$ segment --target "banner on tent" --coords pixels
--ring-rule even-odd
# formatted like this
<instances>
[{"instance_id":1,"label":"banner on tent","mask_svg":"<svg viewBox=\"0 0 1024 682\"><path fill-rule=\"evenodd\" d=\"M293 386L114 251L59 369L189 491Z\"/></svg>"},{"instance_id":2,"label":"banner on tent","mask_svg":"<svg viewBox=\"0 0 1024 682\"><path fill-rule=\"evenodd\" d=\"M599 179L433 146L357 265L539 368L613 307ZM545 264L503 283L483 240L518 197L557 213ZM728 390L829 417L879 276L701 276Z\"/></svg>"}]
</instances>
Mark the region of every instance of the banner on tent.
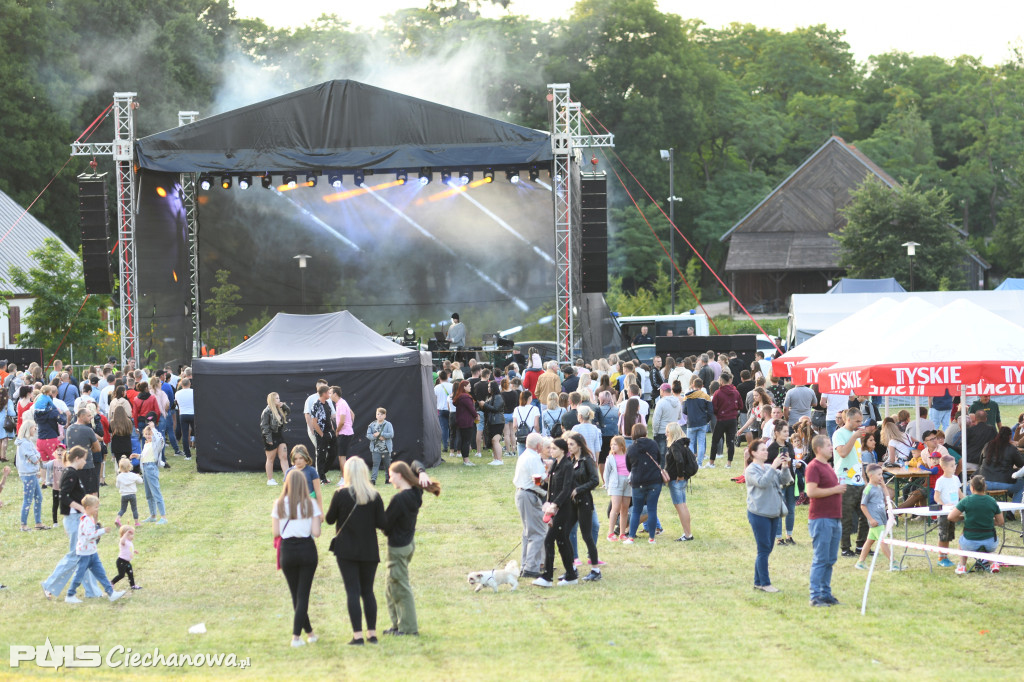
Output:
<instances>
[{"instance_id":1,"label":"banner on tent","mask_svg":"<svg viewBox=\"0 0 1024 682\"><path fill-rule=\"evenodd\" d=\"M959 391L960 386L967 385L969 393L976 395L1016 395L1024 393L1024 362L966 362L962 363L921 363L891 364L860 367L839 366L820 369L817 377L821 391L833 393L854 393L872 395L912 396L941 395L945 390Z\"/></svg>"}]
</instances>

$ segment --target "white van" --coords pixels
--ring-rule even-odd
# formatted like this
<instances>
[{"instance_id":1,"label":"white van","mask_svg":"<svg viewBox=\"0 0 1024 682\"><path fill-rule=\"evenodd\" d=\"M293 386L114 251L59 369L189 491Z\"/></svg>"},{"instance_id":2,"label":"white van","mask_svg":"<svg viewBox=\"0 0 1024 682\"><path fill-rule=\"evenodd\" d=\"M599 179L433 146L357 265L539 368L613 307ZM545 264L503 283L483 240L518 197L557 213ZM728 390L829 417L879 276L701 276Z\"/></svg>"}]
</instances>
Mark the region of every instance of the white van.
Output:
<instances>
[{"instance_id":1,"label":"white van","mask_svg":"<svg viewBox=\"0 0 1024 682\"><path fill-rule=\"evenodd\" d=\"M709 323L706 315L690 311L689 313L673 315L636 316L618 316L616 320L622 333L624 344L627 344L639 334L642 327L647 326L649 336L653 338L659 336L667 336L670 330L674 336L684 336L689 335L689 330L693 330L692 336L709 336Z\"/></svg>"}]
</instances>

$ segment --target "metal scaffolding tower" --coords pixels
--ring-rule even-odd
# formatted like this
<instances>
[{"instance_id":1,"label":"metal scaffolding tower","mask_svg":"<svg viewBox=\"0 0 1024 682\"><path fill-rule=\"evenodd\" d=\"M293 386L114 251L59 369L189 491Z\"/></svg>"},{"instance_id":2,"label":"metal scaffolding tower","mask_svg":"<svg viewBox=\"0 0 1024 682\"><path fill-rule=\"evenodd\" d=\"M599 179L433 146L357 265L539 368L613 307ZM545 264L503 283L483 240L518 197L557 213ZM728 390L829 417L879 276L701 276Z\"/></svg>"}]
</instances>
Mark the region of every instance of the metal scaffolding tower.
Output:
<instances>
[{"instance_id":1,"label":"metal scaffolding tower","mask_svg":"<svg viewBox=\"0 0 1024 682\"><path fill-rule=\"evenodd\" d=\"M117 248L119 267L120 317L120 345L122 367L130 359L137 363L139 359L137 295L137 262L135 238L135 172L133 158L135 136L134 131L134 111L137 107L135 92L114 93L113 107L115 126L114 140L109 143L73 143L71 154L75 156L112 156L116 167L118 228L117 233Z\"/></svg>"},{"instance_id":2,"label":"metal scaffolding tower","mask_svg":"<svg viewBox=\"0 0 1024 682\"><path fill-rule=\"evenodd\" d=\"M195 183L196 179L195 173L182 173L180 177L181 199L185 212L187 231L189 278L189 309L191 318L192 338L192 358L201 356L200 313L199 262L198 251L198 219ZM199 111L178 111L178 127L195 122L198 118Z\"/></svg>"},{"instance_id":3,"label":"metal scaffolding tower","mask_svg":"<svg viewBox=\"0 0 1024 682\"><path fill-rule=\"evenodd\" d=\"M552 188L554 211L556 278L556 304L555 317L558 358L562 363L571 361L578 333L576 322L578 311L576 306L581 296L579 267L580 257L580 201L579 188L581 153L580 149L586 147L614 147L613 134L584 135L579 103L570 101L570 84L548 84L551 108L553 166L552 171Z\"/></svg>"}]
</instances>

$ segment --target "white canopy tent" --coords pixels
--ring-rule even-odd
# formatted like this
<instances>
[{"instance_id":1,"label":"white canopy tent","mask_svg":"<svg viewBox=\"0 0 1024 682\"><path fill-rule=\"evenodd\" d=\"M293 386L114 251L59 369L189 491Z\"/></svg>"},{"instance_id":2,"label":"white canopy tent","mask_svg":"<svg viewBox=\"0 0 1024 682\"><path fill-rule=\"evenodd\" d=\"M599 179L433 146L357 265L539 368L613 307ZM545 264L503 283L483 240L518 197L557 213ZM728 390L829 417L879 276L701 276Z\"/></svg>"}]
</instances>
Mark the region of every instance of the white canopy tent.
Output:
<instances>
[{"instance_id":1,"label":"white canopy tent","mask_svg":"<svg viewBox=\"0 0 1024 682\"><path fill-rule=\"evenodd\" d=\"M1024 395L1024 328L965 299L958 299L909 325L901 326L874 343L863 347L842 362L821 370L818 381L821 390L831 392L853 392L863 395L902 395L925 396L941 395L947 390L960 393L962 406L966 405L967 395ZM967 434L967 410L961 409L962 450L966 458ZM963 483L966 491L966 461L963 467Z\"/></svg>"}]
</instances>

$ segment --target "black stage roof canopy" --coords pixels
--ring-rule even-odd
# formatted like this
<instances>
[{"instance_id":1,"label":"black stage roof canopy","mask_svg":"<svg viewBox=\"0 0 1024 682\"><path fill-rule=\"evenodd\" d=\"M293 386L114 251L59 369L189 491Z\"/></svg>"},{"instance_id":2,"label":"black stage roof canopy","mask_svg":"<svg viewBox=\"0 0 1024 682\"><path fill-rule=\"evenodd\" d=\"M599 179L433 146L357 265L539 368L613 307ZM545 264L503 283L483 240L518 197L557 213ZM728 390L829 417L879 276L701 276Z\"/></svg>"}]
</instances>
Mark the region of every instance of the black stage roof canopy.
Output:
<instances>
[{"instance_id":1,"label":"black stage roof canopy","mask_svg":"<svg viewBox=\"0 0 1024 682\"><path fill-rule=\"evenodd\" d=\"M136 144L138 164L144 169L178 173L195 172L217 173L346 170L393 172L399 170L415 172L421 169L527 169L533 165L546 169L552 160L549 134L349 80L334 80L142 138Z\"/></svg>"}]
</instances>

